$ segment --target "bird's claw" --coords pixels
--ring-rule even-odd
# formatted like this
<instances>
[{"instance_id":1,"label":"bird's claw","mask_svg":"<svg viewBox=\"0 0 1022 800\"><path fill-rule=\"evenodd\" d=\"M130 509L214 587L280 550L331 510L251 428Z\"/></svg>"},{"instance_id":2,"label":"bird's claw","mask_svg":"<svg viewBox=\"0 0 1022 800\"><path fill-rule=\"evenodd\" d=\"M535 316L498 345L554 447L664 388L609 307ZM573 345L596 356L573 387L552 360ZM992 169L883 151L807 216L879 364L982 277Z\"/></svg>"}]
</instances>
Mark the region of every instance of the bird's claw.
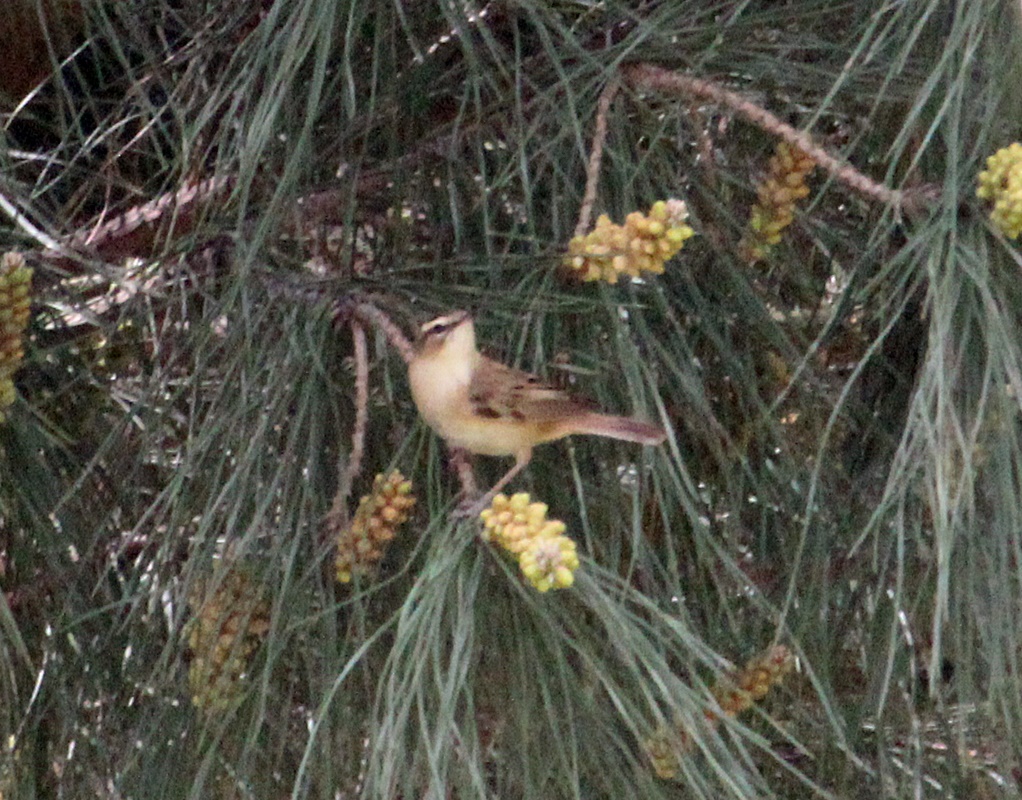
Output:
<instances>
[{"instance_id":1,"label":"bird's claw","mask_svg":"<svg viewBox=\"0 0 1022 800\"><path fill-rule=\"evenodd\" d=\"M480 514L486 506L484 502L477 496L463 498L451 512L451 518L456 521L466 521L470 519L478 519Z\"/></svg>"}]
</instances>

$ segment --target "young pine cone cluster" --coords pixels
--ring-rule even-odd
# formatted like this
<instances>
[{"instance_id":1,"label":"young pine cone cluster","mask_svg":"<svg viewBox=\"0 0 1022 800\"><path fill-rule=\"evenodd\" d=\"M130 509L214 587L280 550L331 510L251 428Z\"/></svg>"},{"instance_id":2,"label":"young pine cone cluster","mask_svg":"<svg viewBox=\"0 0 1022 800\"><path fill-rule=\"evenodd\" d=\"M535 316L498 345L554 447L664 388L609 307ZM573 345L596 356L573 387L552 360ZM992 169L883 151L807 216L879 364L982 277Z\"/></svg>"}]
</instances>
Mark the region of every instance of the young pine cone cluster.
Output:
<instances>
[{"instance_id":1,"label":"young pine cone cluster","mask_svg":"<svg viewBox=\"0 0 1022 800\"><path fill-rule=\"evenodd\" d=\"M814 161L804 152L783 141L778 144L768 164L767 174L757 185L757 201L751 210L748 228L740 246L741 255L748 263L753 264L763 259L770 247L780 242L782 231L793 221L796 202L810 194L805 180L815 166Z\"/></svg>"},{"instance_id":2,"label":"young pine cone cluster","mask_svg":"<svg viewBox=\"0 0 1022 800\"><path fill-rule=\"evenodd\" d=\"M749 661L745 667L714 686L712 694L726 716L735 716L752 707L754 703L764 698L772 687L778 685L794 666L794 659L789 649L782 645L776 645ZM682 723L673 730L666 726L662 726L643 742L643 747L657 776L664 779L676 778L680 766L678 754L690 747L692 738ZM709 722L714 723L719 719L715 711L707 710L704 715Z\"/></svg>"},{"instance_id":3,"label":"young pine cone cluster","mask_svg":"<svg viewBox=\"0 0 1022 800\"><path fill-rule=\"evenodd\" d=\"M378 474L375 478L372 493L361 498L358 508L350 524L344 525L339 522L340 516L332 511L327 524L337 537L337 553L335 563L337 582L348 583L355 576L369 573L384 555L388 543L395 537L398 527L406 520L417 499L411 494L412 484L397 470L388 475Z\"/></svg>"},{"instance_id":4,"label":"young pine cone cluster","mask_svg":"<svg viewBox=\"0 0 1022 800\"><path fill-rule=\"evenodd\" d=\"M529 493L519 493L510 498L502 494L497 495L489 508L483 511L480 516L484 523L483 539L497 544L515 557L525 578L541 593L554 588L567 588L573 584L575 571L579 565L575 542L564 534L566 527L562 521L546 519L548 507L542 503L531 503Z\"/></svg>"},{"instance_id":5,"label":"young pine cone cluster","mask_svg":"<svg viewBox=\"0 0 1022 800\"><path fill-rule=\"evenodd\" d=\"M569 244L568 252L562 261L569 272L585 281L603 280L614 285L622 275L637 279L644 272L659 274L664 273L664 264L679 251L694 232L686 223L688 212L685 202L675 199L655 202L647 214L631 212L623 225L614 224L605 214L599 217L593 230L588 234L574 237Z\"/></svg>"},{"instance_id":6,"label":"young pine cone cluster","mask_svg":"<svg viewBox=\"0 0 1022 800\"><path fill-rule=\"evenodd\" d=\"M789 649L782 645L775 645L748 662L744 668L715 686L712 692L719 705L726 715L735 716L752 707L754 703L764 698L772 687L778 685L794 666L794 659Z\"/></svg>"},{"instance_id":7,"label":"young pine cone cluster","mask_svg":"<svg viewBox=\"0 0 1022 800\"><path fill-rule=\"evenodd\" d=\"M4 420L3 410L13 405L16 395L13 378L24 356L22 338L29 319L32 270L26 266L24 259L19 253L7 252L0 258L0 422Z\"/></svg>"},{"instance_id":8,"label":"young pine cone cluster","mask_svg":"<svg viewBox=\"0 0 1022 800\"><path fill-rule=\"evenodd\" d=\"M987 159L986 170L979 173L978 180L977 196L983 199L994 201L990 214L991 222L1010 239L1017 238L1022 232L1022 143L1015 142L1007 147L1001 149Z\"/></svg>"},{"instance_id":9,"label":"young pine cone cluster","mask_svg":"<svg viewBox=\"0 0 1022 800\"><path fill-rule=\"evenodd\" d=\"M234 567L220 579L197 583L190 592L188 601L194 615L188 630L188 644L191 656L189 668L189 683L193 704L201 710L209 712L223 711L233 705L242 695L252 656L270 627L270 607L261 587L247 570Z\"/></svg>"}]
</instances>

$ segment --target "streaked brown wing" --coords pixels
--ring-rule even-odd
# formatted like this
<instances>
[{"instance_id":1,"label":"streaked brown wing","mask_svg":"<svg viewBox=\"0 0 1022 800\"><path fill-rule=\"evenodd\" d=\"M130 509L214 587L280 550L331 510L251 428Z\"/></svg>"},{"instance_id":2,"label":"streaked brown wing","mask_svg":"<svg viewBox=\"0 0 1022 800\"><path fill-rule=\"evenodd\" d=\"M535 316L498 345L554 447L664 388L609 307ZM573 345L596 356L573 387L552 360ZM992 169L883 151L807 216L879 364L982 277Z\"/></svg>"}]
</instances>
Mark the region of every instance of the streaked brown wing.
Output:
<instances>
[{"instance_id":1,"label":"streaked brown wing","mask_svg":"<svg viewBox=\"0 0 1022 800\"><path fill-rule=\"evenodd\" d=\"M591 405L545 383L536 376L504 365L483 357L475 371L469 389L471 402L476 413L484 417L512 419L539 423L557 420L567 415L591 410Z\"/></svg>"}]
</instances>

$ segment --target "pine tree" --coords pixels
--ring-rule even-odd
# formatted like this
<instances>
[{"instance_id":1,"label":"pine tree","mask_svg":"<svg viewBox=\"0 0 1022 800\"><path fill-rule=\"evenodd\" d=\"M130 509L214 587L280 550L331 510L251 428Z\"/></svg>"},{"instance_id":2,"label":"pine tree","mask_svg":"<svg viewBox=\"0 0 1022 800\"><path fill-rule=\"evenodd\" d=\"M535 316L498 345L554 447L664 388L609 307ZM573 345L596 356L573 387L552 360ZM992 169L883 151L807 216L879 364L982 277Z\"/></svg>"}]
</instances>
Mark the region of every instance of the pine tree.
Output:
<instances>
[{"instance_id":1,"label":"pine tree","mask_svg":"<svg viewBox=\"0 0 1022 800\"><path fill-rule=\"evenodd\" d=\"M1017 797L1022 790L1021 652L1022 252L1022 8L1016 0L565 2L427 3L302 0L224 3L15 0L0 70L2 125L0 536L0 797L591 798ZM582 436L544 445L483 519L457 513L470 473L416 417L405 370L417 325L453 309L471 310L485 351L612 411L660 422L670 435L660 448ZM510 465L482 456L470 465L481 489Z\"/></svg>"}]
</instances>

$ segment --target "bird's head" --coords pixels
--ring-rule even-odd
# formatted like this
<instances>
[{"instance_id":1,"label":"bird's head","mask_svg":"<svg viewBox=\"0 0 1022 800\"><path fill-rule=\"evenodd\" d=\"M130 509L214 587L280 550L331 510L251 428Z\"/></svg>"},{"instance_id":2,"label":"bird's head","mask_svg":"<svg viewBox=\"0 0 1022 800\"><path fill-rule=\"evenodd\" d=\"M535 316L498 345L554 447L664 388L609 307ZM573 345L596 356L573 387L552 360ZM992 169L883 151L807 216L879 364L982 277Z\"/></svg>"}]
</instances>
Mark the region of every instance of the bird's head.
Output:
<instances>
[{"instance_id":1,"label":"bird's head","mask_svg":"<svg viewBox=\"0 0 1022 800\"><path fill-rule=\"evenodd\" d=\"M475 351L476 347L473 319L468 312L459 310L436 318L422 325L419 332L417 347L419 354L427 357L449 351L453 354L470 353Z\"/></svg>"}]
</instances>

